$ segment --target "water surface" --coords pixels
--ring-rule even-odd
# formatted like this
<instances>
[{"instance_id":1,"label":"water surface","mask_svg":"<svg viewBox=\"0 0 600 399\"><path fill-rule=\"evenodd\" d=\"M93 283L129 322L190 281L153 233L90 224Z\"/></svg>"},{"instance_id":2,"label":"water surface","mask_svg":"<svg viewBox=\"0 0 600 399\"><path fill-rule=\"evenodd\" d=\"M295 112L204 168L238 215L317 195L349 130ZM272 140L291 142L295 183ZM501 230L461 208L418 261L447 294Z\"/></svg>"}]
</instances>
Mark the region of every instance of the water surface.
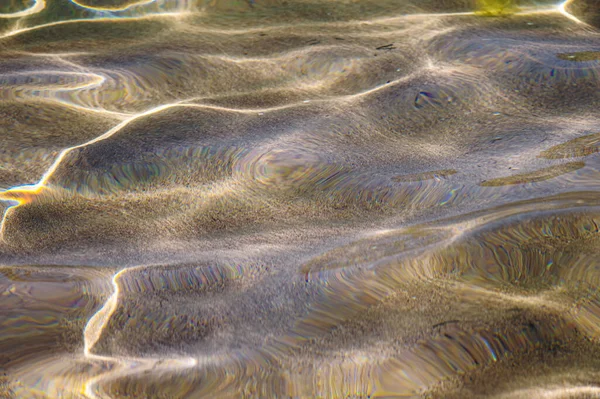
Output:
<instances>
[{"instance_id":1,"label":"water surface","mask_svg":"<svg viewBox=\"0 0 600 399\"><path fill-rule=\"evenodd\" d=\"M8 0L0 5L0 380L0 398L374 398L393 397L472 398L600 398L600 154L600 34L594 26L593 2L426 0L363 1L269 0Z\"/></svg>"}]
</instances>

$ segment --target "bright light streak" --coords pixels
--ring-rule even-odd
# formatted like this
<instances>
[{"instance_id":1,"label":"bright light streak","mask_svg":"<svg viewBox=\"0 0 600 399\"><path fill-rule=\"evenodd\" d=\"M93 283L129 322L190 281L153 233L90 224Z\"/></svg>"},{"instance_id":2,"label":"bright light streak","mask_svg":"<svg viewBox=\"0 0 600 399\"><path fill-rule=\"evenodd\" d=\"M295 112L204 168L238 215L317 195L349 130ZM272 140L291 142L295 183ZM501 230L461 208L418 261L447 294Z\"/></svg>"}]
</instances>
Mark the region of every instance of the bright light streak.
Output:
<instances>
[{"instance_id":1,"label":"bright light streak","mask_svg":"<svg viewBox=\"0 0 600 399\"><path fill-rule=\"evenodd\" d=\"M5 14L0 12L0 18L19 18L38 13L44 9L46 5L45 0L36 0L34 4L30 7L24 10L17 12Z\"/></svg>"},{"instance_id":2,"label":"bright light streak","mask_svg":"<svg viewBox=\"0 0 600 399\"><path fill-rule=\"evenodd\" d=\"M584 22L580 20L573 15L566 11L566 6L572 2L574 0L567 0L558 5L557 10L563 15L573 21L580 24L584 24Z\"/></svg>"}]
</instances>

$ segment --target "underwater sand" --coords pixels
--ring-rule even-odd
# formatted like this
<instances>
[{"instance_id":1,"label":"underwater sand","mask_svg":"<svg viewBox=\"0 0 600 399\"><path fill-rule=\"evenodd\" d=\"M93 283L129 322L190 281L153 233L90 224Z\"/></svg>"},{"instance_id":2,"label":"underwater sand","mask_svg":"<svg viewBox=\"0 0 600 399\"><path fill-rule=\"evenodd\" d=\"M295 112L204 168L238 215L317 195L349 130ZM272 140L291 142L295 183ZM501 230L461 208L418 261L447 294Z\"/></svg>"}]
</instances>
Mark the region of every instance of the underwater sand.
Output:
<instances>
[{"instance_id":1,"label":"underwater sand","mask_svg":"<svg viewBox=\"0 0 600 399\"><path fill-rule=\"evenodd\" d=\"M0 10L0 398L458 398L600 398L600 74L600 14L593 2L429 0L4 0Z\"/></svg>"}]
</instances>

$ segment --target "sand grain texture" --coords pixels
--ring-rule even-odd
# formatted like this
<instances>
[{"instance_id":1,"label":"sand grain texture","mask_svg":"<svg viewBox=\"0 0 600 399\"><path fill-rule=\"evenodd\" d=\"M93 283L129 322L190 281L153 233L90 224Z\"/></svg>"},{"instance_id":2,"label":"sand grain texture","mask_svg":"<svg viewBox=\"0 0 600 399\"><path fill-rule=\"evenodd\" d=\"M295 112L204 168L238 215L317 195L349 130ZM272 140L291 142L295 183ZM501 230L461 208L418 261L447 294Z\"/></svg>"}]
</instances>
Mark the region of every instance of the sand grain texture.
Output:
<instances>
[{"instance_id":1,"label":"sand grain texture","mask_svg":"<svg viewBox=\"0 0 600 399\"><path fill-rule=\"evenodd\" d=\"M397 398L586 398L599 396L600 280L600 167L598 130L600 98L600 39L595 2L426 0L380 1L41 0L8 2L0 12L0 398Z\"/></svg>"}]
</instances>

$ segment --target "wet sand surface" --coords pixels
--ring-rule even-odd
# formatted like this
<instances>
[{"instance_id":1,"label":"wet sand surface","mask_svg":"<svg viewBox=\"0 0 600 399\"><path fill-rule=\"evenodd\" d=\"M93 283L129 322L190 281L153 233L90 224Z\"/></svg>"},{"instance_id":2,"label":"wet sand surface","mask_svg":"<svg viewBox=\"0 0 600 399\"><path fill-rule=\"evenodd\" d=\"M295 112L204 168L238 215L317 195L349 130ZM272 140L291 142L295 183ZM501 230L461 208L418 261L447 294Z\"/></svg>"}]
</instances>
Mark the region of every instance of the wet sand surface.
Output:
<instances>
[{"instance_id":1,"label":"wet sand surface","mask_svg":"<svg viewBox=\"0 0 600 399\"><path fill-rule=\"evenodd\" d=\"M600 14L594 1L543 2L434 0L356 1L274 0L7 0L0 9L0 398L600 398L600 82Z\"/></svg>"}]
</instances>

